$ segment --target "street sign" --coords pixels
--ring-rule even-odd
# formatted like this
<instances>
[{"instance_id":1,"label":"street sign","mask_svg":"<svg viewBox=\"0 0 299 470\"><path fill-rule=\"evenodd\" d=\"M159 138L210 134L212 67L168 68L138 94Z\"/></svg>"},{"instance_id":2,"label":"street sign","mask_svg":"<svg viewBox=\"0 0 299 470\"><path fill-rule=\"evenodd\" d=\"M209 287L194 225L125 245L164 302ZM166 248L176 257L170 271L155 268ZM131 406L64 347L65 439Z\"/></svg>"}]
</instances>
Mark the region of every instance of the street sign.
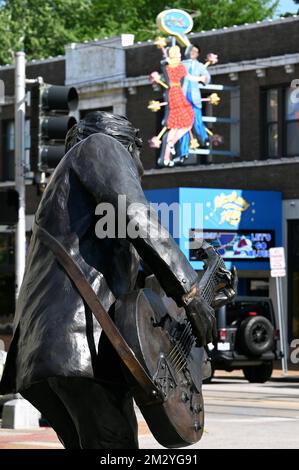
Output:
<instances>
[{"instance_id":1,"label":"street sign","mask_svg":"<svg viewBox=\"0 0 299 470\"><path fill-rule=\"evenodd\" d=\"M285 277L286 275L286 270L284 269L274 269L272 270L271 271L271 277Z\"/></svg>"},{"instance_id":2,"label":"street sign","mask_svg":"<svg viewBox=\"0 0 299 470\"><path fill-rule=\"evenodd\" d=\"M274 248L270 248L269 253L270 251L270 265L271 269L281 268L285 268L285 255L284 248L282 247L276 247Z\"/></svg>"},{"instance_id":3,"label":"street sign","mask_svg":"<svg viewBox=\"0 0 299 470\"><path fill-rule=\"evenodd\" d=\"M287 336L287 331L286 318L284 314L283 291L282 286L282 282L281 278L286 276L285 251L283 247L277 247L273 248L269 248L269 252L271 273L271 277L275 278L276 285L277 301L278 313L278 317L280 336L280 345L282 353L282 367L284 374L288 374L288 368L287 359L288 355Z\"/></svg>"},{"instance_id":4,"label":"street sign","mask_svg":"<svg viewBox=\"0 0 299 470\"><path fill-rule=\"evenodd\" d=\"M286 276L286 272L285 253L284 247L274 247L276 248L271 248L269 249L270 261L271 277L282 277Z\"/></svg>"}]
</instances>

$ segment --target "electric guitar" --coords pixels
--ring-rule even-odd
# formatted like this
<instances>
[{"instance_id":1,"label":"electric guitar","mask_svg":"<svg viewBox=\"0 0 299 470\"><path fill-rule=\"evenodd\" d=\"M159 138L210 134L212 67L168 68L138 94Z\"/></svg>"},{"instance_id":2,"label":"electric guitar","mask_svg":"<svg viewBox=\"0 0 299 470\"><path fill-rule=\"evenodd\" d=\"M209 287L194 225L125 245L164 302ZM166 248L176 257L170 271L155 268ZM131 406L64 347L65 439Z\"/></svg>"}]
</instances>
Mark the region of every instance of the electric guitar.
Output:
<instances>
[{"instance_id":1,"label":"electric guitar","mask_svg":"<svg viewBox=\"0 0 299 470\"><path fill-rule=\"evenodd\" d=\"M114 320L118 329L159 390L162 398L158 403L150 403L144 399L142 389L127 370L128 378L134 385L133 390L134 398L144 417L153 435L160 444L169 448L188 446L197 442L201 439L204 427L204 406L202 394L202 380L210 376L210 364L205 349L197 346L191 327L184 309L179 309L173 301L165 295L161 288L157 288L158 282L152 275L148 283L149 287L137 291L133 291L119 299L116 304ZM215 251L213 247L204 242L198 254L204 263L205 269L203 276L199 283L200 296L211 305L217 292L223 286L221 278L218 274L220 268L225 268L223 260Z\"/></svg>"}]
</instances>

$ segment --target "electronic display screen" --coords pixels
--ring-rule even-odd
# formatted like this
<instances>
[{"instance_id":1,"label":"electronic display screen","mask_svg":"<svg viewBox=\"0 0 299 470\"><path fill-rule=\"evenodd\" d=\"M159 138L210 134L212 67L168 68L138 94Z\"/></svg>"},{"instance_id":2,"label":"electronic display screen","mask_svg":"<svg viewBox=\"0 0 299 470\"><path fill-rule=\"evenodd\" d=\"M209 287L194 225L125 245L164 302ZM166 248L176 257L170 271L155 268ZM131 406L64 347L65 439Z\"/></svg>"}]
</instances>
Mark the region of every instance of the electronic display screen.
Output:
<instances>
[{"instance_id":1,"label":"electronic display screen","mask_svg":"<svg viewBox=\"0 0 299 470\"><path fill-rule=\"evenodd\" d=\"M231 261L239 260L250 261L269 261L269 249L275 246L275 234L274 230L220 230L206 229L202 230L198 229L190 229L189 248L189 261L201 261L197 253L202 238L213 246L217 252L221 255L224 260Z\"/></svg>"}]
</instances>

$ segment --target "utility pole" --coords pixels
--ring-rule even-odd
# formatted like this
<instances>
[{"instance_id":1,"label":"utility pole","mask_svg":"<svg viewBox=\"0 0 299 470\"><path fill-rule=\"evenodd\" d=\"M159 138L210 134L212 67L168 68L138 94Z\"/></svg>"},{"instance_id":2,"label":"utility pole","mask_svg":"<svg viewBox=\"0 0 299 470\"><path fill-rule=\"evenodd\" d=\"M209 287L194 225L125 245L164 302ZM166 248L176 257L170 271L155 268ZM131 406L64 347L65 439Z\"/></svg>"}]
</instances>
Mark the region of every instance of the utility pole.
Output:
<instances>
[{"instance_id":1,"label":"utility pole","mask_svg":"<svg viewBox=\"0 0 299 470\"><path fill-rule=\"evenodd\" d=\"M25 54L22 50L15 54L15 188L18 193L19 206L18 211L18 219L15 236L15 251L16 255L15 260L15 274L16 290L15 294L17 299L18 297L25 269L26 249L26 231L25 208L25 190L24 167L25 145L25 86L26 81L25 74Z\"/></svg>"},{"instance_id":2,"label":"utility pole","mask_svg":"<svg viewBox=\"0 0 299 470\"><path fill-rule=\"evenodd\" d=\"M18 220L15 235L15 269L16 289L15 294L17 300L22 282L25 269L26 251L25 196L24 162L25 152L25 89L26 85L25 68L25 54L22 50L15 54L15 189L18 194ZM2 428L35 428L39 427L40 412L19 394L15 394L13 399L6 402L3 407L2 418Z\"/></svg>"}]
</instances>

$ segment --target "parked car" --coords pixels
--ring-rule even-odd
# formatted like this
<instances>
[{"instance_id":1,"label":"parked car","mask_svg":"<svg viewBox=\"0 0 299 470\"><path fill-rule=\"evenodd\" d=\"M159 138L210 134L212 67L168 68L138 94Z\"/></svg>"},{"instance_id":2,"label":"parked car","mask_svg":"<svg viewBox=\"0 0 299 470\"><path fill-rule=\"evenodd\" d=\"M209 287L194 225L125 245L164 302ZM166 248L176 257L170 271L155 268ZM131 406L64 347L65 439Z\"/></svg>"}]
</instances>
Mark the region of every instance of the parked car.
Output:
<instances>
[{"instance_id":1,"label":"parked car","mask_svg":"<svg viewBox=\"0 0 299 470\"><path fill-rule=\"evenodd\" d=\"M209 352L212 369L212 376L204 382L206 383L211 381L215 370L219 369L228 371L232 371L236 369L242 369L246 379L250 382L257 383L263 383L270 379L272 373L274 360L281 358L281 354L278 348L279 331L277 331L274 311L271 299L267 297L248 297L238 296L234 301L216 312L218 336L217 341L214 345L214 349Z\"/></svg>"}]
</instances>

